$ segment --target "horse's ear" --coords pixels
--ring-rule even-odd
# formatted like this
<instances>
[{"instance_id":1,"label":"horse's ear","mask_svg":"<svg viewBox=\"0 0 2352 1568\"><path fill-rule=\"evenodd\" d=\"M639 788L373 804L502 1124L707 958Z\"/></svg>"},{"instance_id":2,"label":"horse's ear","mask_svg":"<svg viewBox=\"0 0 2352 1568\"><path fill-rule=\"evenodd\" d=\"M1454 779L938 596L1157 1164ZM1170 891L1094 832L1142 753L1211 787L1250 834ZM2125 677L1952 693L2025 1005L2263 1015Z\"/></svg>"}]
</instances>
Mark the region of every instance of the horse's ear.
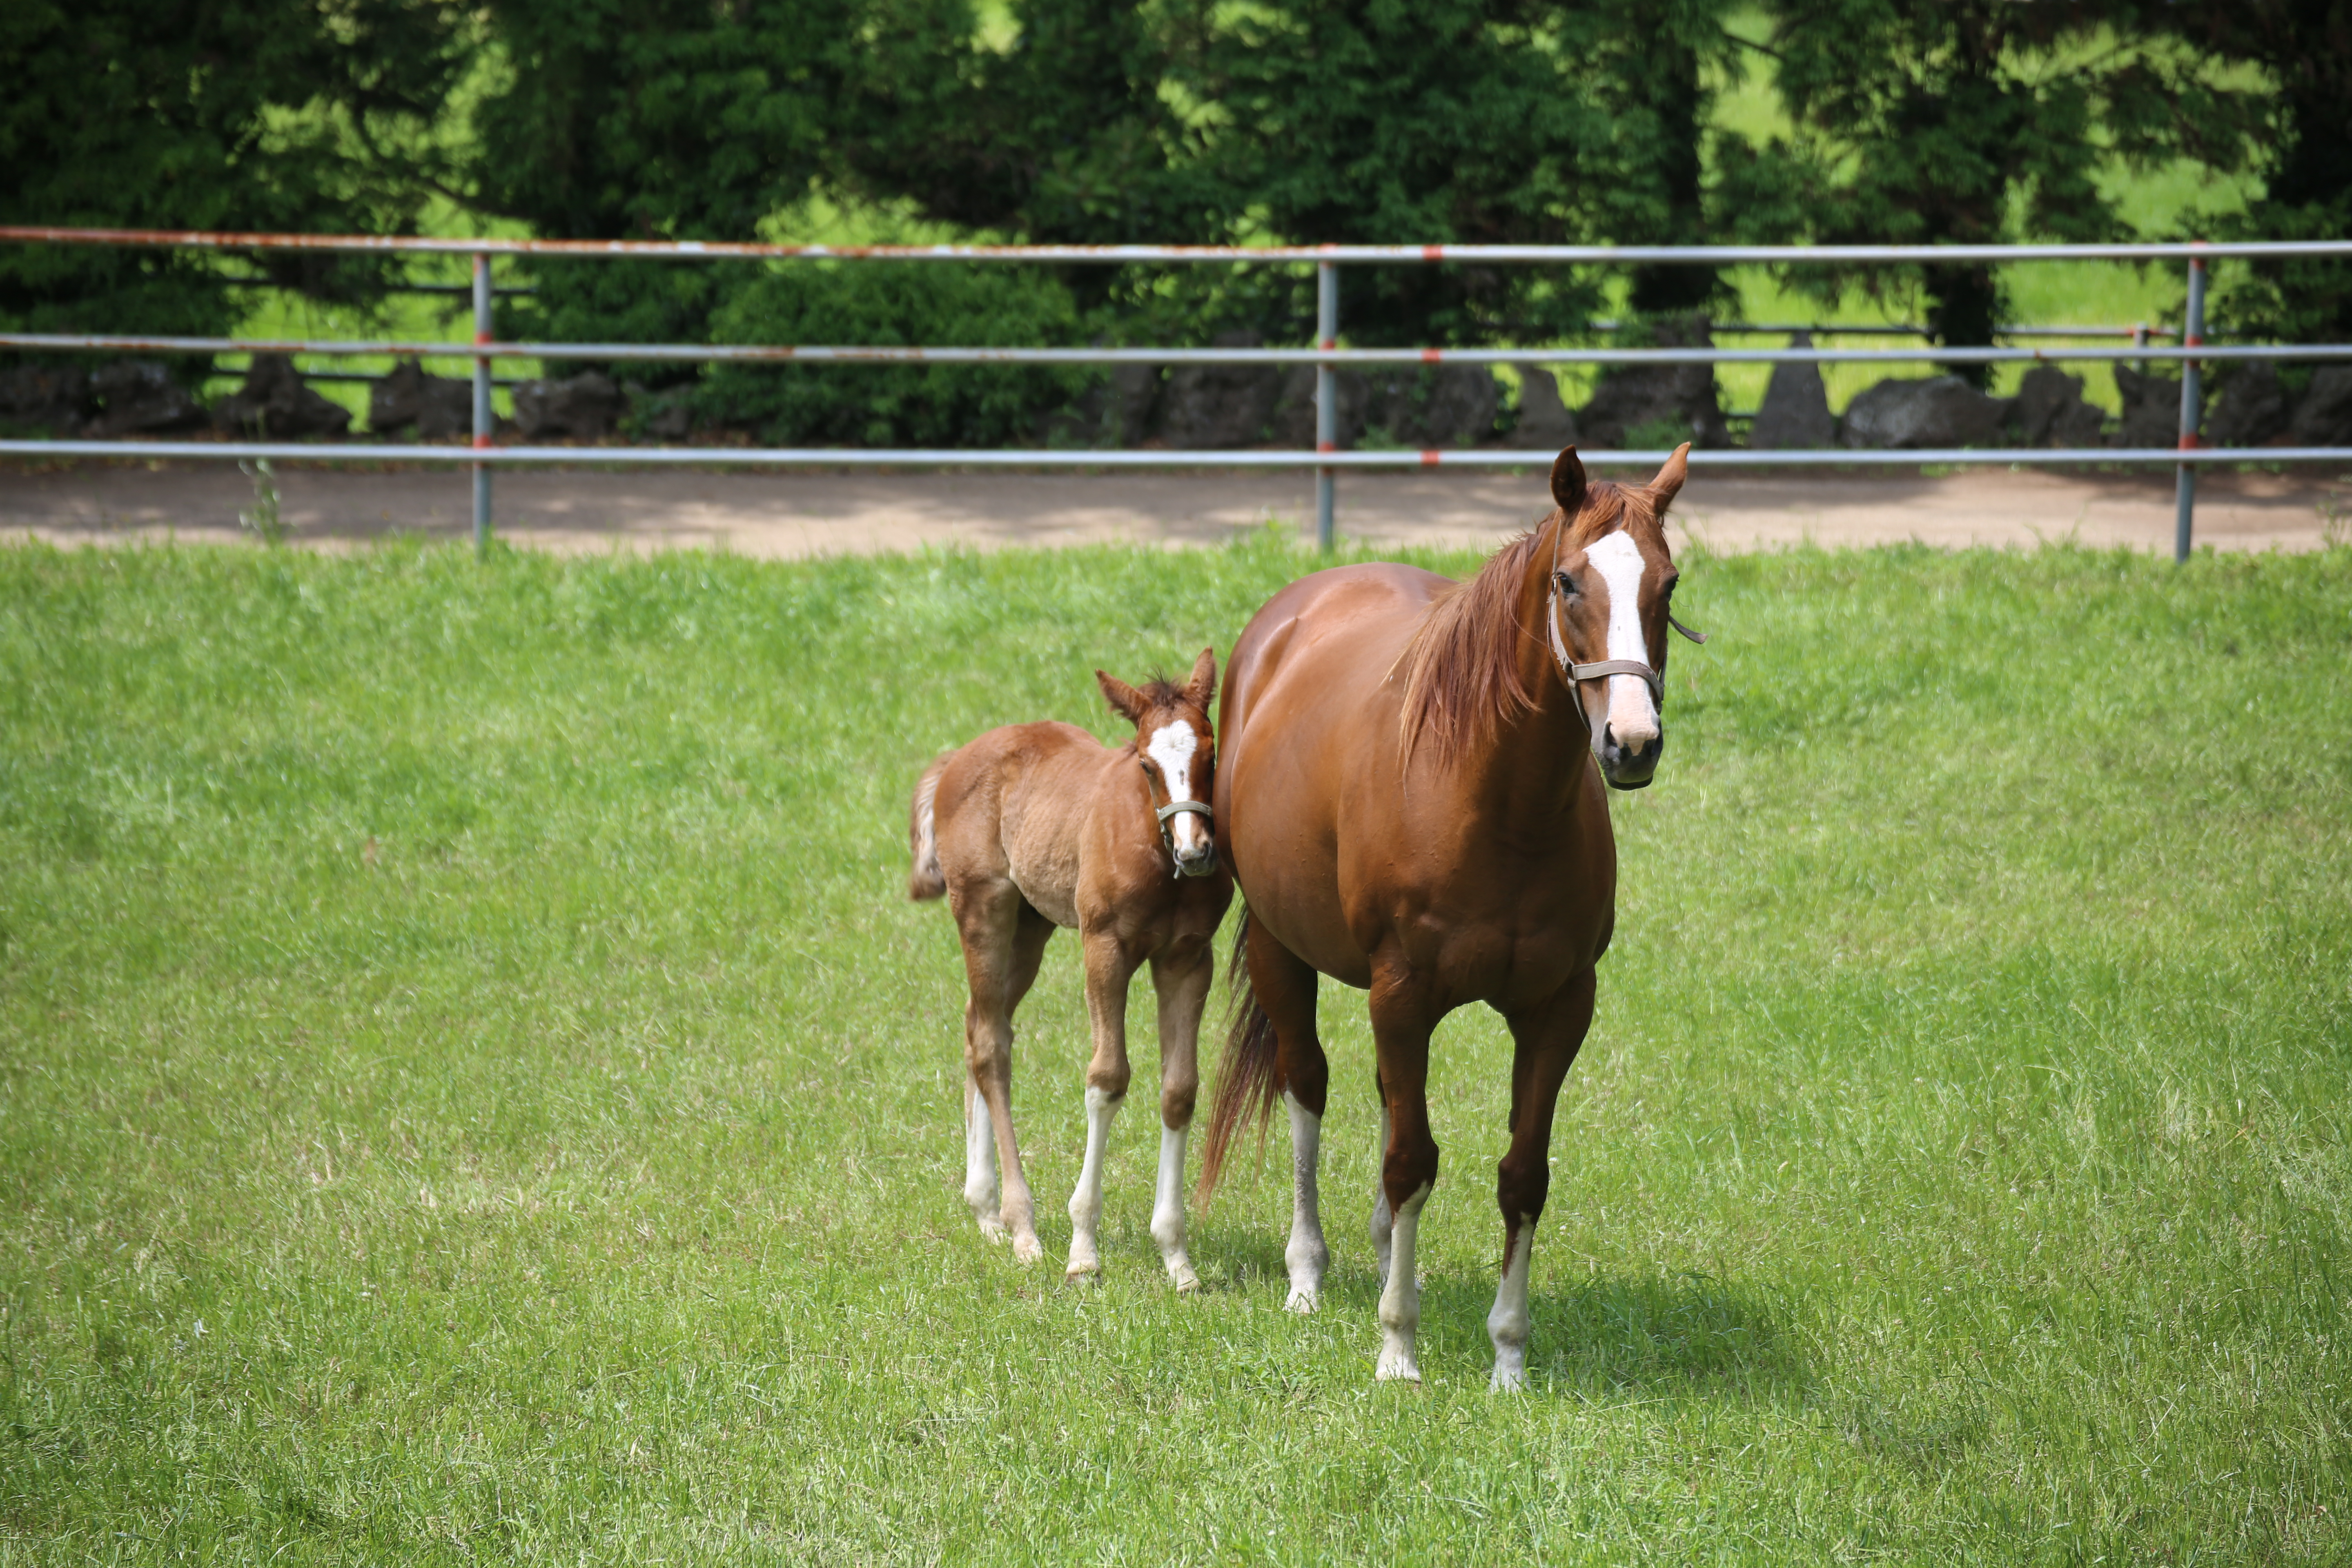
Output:
<instances>
[{"instance_id":1,"label":"horse's ear","mask_svg":"<svg viewBox=\"0 0 2352 1568\"><path fill-rule=\"evenodd\" d=\"M1196 661L1185 690L1187 700L1207 713L1215 689L1216 664L1214 653L1212 647L1203 649Z\"/></svg>"},{"instance_id":2,"label":"horse's ear","mask_svg":"<svg viewBox=\"0 0 2352 1568\"><path fill-rule=\"evenodd\" d=\"M1572 521L1581 509L1588 489L1585 470L1574 446L1561 449L1551 469L1549 481L1551 496L1566 518Z\"/></svg>"},{"instance_id":3,"label":"horse's ear","mask_svg":"<svg viewBox=\"0 0 2352 1568\"><path fill-rule=\"evenodd\" d=\"M1141 695L1136 689L1098 668L1095 673L1102 690L1111 708L1131 722L1139 723L1146 706Z\"/></svg>"},{"instance_id":4,"label":"horse's ear","mask_svg":"<svg viewBox=\"0 0 2352 1568\"><path fill-rule=\"evenodd\" d=\"M1684 486L1687 476L1687 456L1691 445L1685 441L1672 453L1647 488L1654 499L1656 510L1661 515Z\"/></svg>"}]
</instances>

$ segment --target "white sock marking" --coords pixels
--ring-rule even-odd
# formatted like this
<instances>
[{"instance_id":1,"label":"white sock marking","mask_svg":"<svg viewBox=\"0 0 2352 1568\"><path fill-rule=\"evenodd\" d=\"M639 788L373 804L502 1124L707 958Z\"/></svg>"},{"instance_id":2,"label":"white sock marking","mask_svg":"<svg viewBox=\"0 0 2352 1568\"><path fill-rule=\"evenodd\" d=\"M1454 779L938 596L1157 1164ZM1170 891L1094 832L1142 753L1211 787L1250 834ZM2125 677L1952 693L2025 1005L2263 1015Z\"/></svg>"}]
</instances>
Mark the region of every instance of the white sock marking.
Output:
<instances>
[{"instance_id":1,"label":"white sock marking","mask_svg":"<svg viewBox=\"0 0 2352 1568\"><path fill-rule=\"evenodd\" d=\"M1397 1210L1392 1219L1391 1266L1380 1299L1379 1316L1382 1330L1382 1344L1376 1368L1377 1381L1421 1381L1415 1354L1419 1310L1419 1283L1415 1276L1415 1246L1418 1218L1432 1189L1425 1182Z\"/></svg>"},{"instance_id":2,"label":"white sock marking","mask_svg":"<svg viewBox=\"0 0 2352 1568\"><path fill-rule=\"evenodd\" d=\"M1490 1387L1496 1392L1512 1392L1526 1387L1526 1351L1530 1324L1528 1299L1533 1223L1521 1219L1511 1237L1511 1252L1506 1262L1487 1325L1496 1356Z\"/></svg>"},{"instance_id":3,"label":"white sock marking","mask_svg":"<svg viewBox=\"0 0 2352 1568\"><path fill-rule=\"evenodd\" d=\"M1187 1230L1184 1194L1184 1171L1189 1129L1171 1129L1163 1124L1151 1234L1160 1249L1171 1281L1179 1292L1197 1289L1200 1280L1189 1262L1186 1245Z\"/></svg>"},{"instance_id":4,"label":"white sock marking","mask_svg":"<svg viewBox=\"0 0 2352 1568\"><path fill-rule=\"evenodd\" d=\"M1286 1256L1290 1282L1286 1309L1300 1312L1314 1312L1319 1306L1319 1287L1329 1261L1320 1221L1318 1186L1320 1117L1307 1110L1286 1091L1284 1098L1291 1126L1294 1160L1294 1217Z\"/></svg>"},{"instance_id":5,"label":"white sock marking","mask_svg":"<svg viewBox=\"0 0 2352 1568\"><path fill-rule=\"evenodd\" d=\"M1072 1277L1099 1272L1097 1233L1102 1205L1103 1167L1110 1126L1124 1100L1091 1085L1086 1089L1087 1143L1081 1172L1067 1207L1074 1229L1066 1273Z\"/></svg>"},{"instance_id":6,"label":"white sock marking","mask_svg":"<svg viewBox=\"0 0 2352 1568\"><path fill-rule=\"evenodd\" d=\"M992 1121L985 1099L968 1075L966 1101L967 1160L963 1195L984 1236L992 1242L1005 1239L998 1208L996 1156Z\"/></svg>"}]
</instances>

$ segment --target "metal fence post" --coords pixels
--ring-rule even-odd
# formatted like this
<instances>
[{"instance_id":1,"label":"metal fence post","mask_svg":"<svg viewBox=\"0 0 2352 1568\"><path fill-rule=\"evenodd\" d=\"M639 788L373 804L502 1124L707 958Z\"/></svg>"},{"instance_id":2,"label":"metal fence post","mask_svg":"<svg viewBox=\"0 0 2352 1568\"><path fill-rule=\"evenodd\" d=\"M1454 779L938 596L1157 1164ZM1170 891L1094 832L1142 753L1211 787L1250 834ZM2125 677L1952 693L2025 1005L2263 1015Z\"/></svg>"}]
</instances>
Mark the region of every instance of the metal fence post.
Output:
<instances>
[{"instance_id":1,"label":"metal fence post","mask_svg":"<svg viewBox=\"0 0 2352 1568\"><path fill-rule=\"evenodd\" d=\"M1335 369L1327 363L1317 365L1316 392L1316 437L1318 454L1335 451L1338 424ZM1318 346L1326 351L1336 348L1339 304L1336 263L1318 262ZM1333 549L1335 538L1335 468L1325 465L1317 469L1317 549L1327 553Z\"/></svg>"},{"instance_id":2,"label":"metal fence post","mask_svg":"<svg viewBox=\"0 0 2352 1568\"><path fill-rule=\"evenodd\" d=\"M477 450L488 448L495 426L490 358L478 354L475 357L473 392L473 446ZM478 347L493 342L492 293L489 254L478 251L473 258L473 294L476 343ZM492 531L490 466L478 460L472 466L474 540L478 556L487 552Z\"/></svg>"},{"instance_id":3,"label":"metal fence post","mask_svg":"<svg viewBox=\"0 0 2352 1568\"><path fill-rule=\"evenodd\" d=\"M2177 466L2175 562L2186 562L2191 551L2197 472L2195 464L2184 462ZM2179 448L2186 452L2198 446L2201 410L2200 363L2195 359L2183 360L2179 440ZM2188 349L2203 345L2207 263L2203 257L2191 257L2189 263L2187 308L2183 343Z\"/></svg>"}]
</instances>

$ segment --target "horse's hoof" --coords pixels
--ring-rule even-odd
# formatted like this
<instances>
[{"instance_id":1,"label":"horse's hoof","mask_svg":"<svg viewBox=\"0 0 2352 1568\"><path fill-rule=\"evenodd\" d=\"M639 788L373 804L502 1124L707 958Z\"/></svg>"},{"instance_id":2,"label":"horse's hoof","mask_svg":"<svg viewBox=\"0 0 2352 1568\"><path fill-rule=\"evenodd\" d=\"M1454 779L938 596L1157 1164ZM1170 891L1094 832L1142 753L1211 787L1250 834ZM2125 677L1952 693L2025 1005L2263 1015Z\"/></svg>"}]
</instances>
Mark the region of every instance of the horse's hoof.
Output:
<instances>
[{"instance_id":1,"label":"horse's hoof","mask_svg":"<svg viewBox=\"0 0 2352 1568\"><path fill-rule=\"evenodd\" d=\"M1172 1286L1178 1293L1192 1293L1199 1290L1202 1283L1197 1274L1187 1263L1181 1261L1171 1266L1169 1272Z\"/></svg>"},{"instance_id":2,"label":"horse's hoof","mask_svg":"<svg viewBox=\"0 0 2352 1568\"><path fill-rule=\"evenodd\" d=\"M1293 1285L1286 1302L1286 1310L1303 1315L1312 1315L1319 1310L1319 1289L1315 1286Z\"/></svg>"},{"instance_id":3,"label":"horse's hoof","mask_svg":"<svg viewBox=\"0 0 2352 1568\"><path fill-rule=\"evenodd\" d=\"M1072 1282L1091 1281L1099 1277L1100 1266L1098 1258L1073 1256L1066 1268L1066 1279Z\"/></svg>"},{"instance_id":4,"label":"horse's hoof","mask_svg":"<svg viewBox=\"0 0 2352 1568\"><path fill-rule=\"evenodd\" d=\"M1011 1233L997 1217L980 1217L977 1222L980 1234L989 1243L1001 1245L1009 1239Z\"/></svg>"},{"instance_id":5,"label":"horse's hoof","mask_svg":"<svg viewBox=\"0 0 2352 1568\"><path fill-rule=\"evenodd\" d=\"M1494 1370L1490 1383L1490 1392L1496 1394L1525 1393L1528 1387L1524 1369L1508 1367L1498 1363Z\"/></svg>"},{"instance_id":6,"label":"horse's hoof","mask_svg":"<svg viewBox=\"0 0 2352 1568\"><path fill-rule=\"evenodd\" d=\"M1024 1266L1033 1265L1041 1260L1043 1256L1043 1249L1035 1236L1025 1234L1013 1237L1013 1255L1016 1262Z\"/></svg>"},{"instance_id":7,"label":"horse's hoof","mask_svg":"<svg viewBox=\"0 0 2352 1568\"><path fill-rule=\"evenodd\" d=\"M1411 1355L1384 1350L1376 1367L1376 1382L1403 1382L1418 1385L1422 1380L1416 1363Z\"/></svg>"}]
</instances>

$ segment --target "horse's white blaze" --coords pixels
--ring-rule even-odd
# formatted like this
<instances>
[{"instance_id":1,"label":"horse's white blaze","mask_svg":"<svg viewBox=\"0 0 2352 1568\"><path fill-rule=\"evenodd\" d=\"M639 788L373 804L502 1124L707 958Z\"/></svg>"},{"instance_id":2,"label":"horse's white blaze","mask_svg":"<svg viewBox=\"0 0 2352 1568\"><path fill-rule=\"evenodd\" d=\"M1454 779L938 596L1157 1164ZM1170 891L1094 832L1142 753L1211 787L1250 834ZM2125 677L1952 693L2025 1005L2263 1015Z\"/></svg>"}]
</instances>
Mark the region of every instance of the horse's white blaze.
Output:
<instances>
[{"instance_id":1,"label":"horse's white blaze","mask_svg":"<svg viewBox=\"0 0 2352 1568\"><path fill-rule=\"evenodd\" d=\"M1432 1189L1425 1182L1397 1208L1392 1219L1391 1268L1380 1298L1379 1318L1382 1330L1382 1344L1376 1367L1376 1380L1420 1381L1416 1352L1420 1290L1415 1272L1415 1245L1419 1217Z\"/></svg>"},{"instance_id":2,"label":"horse's white blaze","mask_svg":"<svg viewBox=\"0 0 2352 1568\"><path fill-rule=\"evenodd\" d=\"M1147 753L1159 767L1171 801L1203 800L1192 776L1193 761L1198 752L1198 739L1191 722L1177 720L1153 732L1147 744ZM1171 843L1179 855L1194 852L1205 844L1205 820L1194 813L1186 812L1171 815L1167 823Z\"/></svg>"},{"instance_id":3,"label":"horse's white blaze","mask_svg":"<svg viewBox=\"0 0 2352 1568\"><path fill-rule=\"evenodd\" d=\"M1639 546L1630 534L1621 530L1603 538L1589 548L1585 554L1606 585L1609 602L1607 658L1649 663L1649 654L1639 620L1640 587L1644 563ZM1618 674L1608 677L1608 721L1620 744L1632 751L1641 751L1660 734L1658 716L1648 685L1636 676Z\"/></svg>"},{"instance_id":4,"label":"horse's white blaze","mask_svg":"<svg viewBox=\"0 0 2352 1568\"><path fill-rule=\"evenodd\" d=\"M1525 1360L1530 1324L1528 1298L1533 1225L1523 1217L1513 1228L1510 1247L1487 1325L1496 1355L1491 1387L1497 1392L1519 1390L1526 1386Z\"/></svg>"},{"instance_id":5,"label":"horse's white blaze","mask_svg":"<svg viewBox=\"0 0 2352 1568\"><path fill-rule=\"evenodd\" d=\"M1067 1208L1074 1229L1066 1273L1073 1276L1096 1273L1099 1267L1097 1236L1103 1202L1103 1166L1110 1126L1124 1100L1091 1085L1086 1090L1087 1141L1081 1173Z\"/></svg>"},{"instance_id":6,"label":"horse's white blaze","mask_svg":"<svg viewBox=\"0 0 2352 1568\"><path fill-rule=\"evenodd\" d=\"M1189 1130L1163 1126L1154 1208L1150 1231L1160 1249L1172 1283L1180 1291L1196 1289L1200 1280L1189 1262L1186 1246L1186 1215L1182 1184Z\"/></svg>"},{"instance_id":7,"label":"horse's white blaze","mask_svg":"<svg viewBox=\"0 0 2352 1568\"><path fill-rule=\"evenodd\" d=\"M963 1194L983 1233L994 1241L1003 1237L997 1205L997 1172L992 1124L986 1100L968 1076L966 1099L967 1159Z\"/></svg>"},{"instance_id":8,"label":"horse's white blaze","mask_svg":"<svg viewBox=\"0 0 2352 1568\"><path fill-rule=\"evenodd\" d=\"M1291 1286L1286 1308L1297 1312L1314 1312L1319 1306L1319 1287L1329 1259L1320 1222L1318 1184L1320 1119L1286 1091L1284 1098L1291 1127L1294 1160L1294 1220L1285 1256Z\"/></svg>"}]
</instances>

